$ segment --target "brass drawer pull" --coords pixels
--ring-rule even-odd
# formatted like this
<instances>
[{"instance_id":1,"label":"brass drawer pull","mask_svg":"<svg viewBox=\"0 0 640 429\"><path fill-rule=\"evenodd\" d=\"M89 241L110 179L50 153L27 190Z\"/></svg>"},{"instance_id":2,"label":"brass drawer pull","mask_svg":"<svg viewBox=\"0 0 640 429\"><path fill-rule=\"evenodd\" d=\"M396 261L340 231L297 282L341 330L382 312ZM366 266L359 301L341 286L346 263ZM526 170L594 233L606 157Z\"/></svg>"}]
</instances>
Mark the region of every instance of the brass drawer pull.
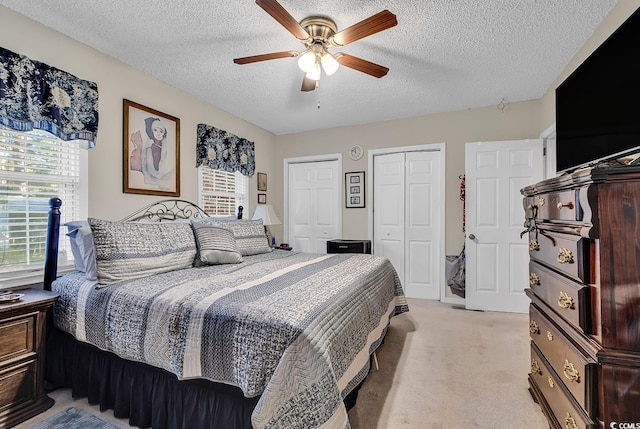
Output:
<instances>
[{"instance_id":1,"label":"brass drawer pull","mask_svg":"<svg viewBox=\"0 0 640 429\"><path fill-rule=\"evenodd\" d=\"M553 377L548 377L548 383L551 388L554 388L555 386L555 384L552 378Z\"/></svg>"},{"instance_id":2,"label":"brass drawer pull","mask_svg":"<svg viewBox=\"0 0 640 429\"><path fill-rule=\"evenodd\" d=\"M565 377L571 382L579 382L580 378L578 370L575 369L574 365L567 360L566 359L563 368L563 372Z\"/></svg>"},{"instance_id":3,"label":"brass drawer pull","mask_svg":"<svg viewBox=\"0 0 640 429\"><path fill-rule=\"evenodd\" d=\"M567 413L567 415L565 419L565 429L579 429L575 420L570 414L571 413Z\"/></svg>"},{"instance_id":4,"label":"brass drawer pull","mask_svg":"<svg viewBox=\"0 0 640 429\"><path fill-rule=\"evenodd\" d=\"M529 281L531 286L538 285L540 285L540 280L539 276L535 273L530 273L530 276Z\"/></svg>"},{"instance_id":5,"label":"brass drawer pull","mask_svg":"<svg viewBox=\"0 0 640 429\"><path fill-rule=\"evenodd\" d=\"M549 331L547 331L547 337L548 341L553 341L553 334Z\"/></svg>"},{"instance_id":6,"label":"brass drawer pull","mask_svg":"<svg viewBox=\"0 0 640 429\"><path fill-rule=\"evenodd\" d=\"M539 334L540 332L538 324L533 320L530 322L529 329L530 333L533 334Z\"/></svg>"},{"instance_id":7,"label":"brass drawer pull","mask_svg":"<svg viewBox=\"0 0 640 429\"><path fill-rule=\"evenodd\" d=\"M560 248L558 252L557 260L560 264L573 263L574 261L572 251L566 248Z\"/></svg>"},{"instance_id":8,"label":"brass drawer pull","mask_svg":"<svg viewBox=\"0 0 640 429\"><path fill-rule=\"evenodd\" d=\"M540 250L540 246L537 240L535 239L531 239L529 243L529 250L532 251L538 251Z\"/></svg>"},{"instance_id":9,"label":"brass drawer pull","mask_svg":"<svg viewBox=\"0 0 640 429\"><path fill-rule=\"evenodd\" d=\"M534 374L541 374L540 366L539 366L538 362L534 359L533 358L531 365L531 373Z\"/></svg>"},{"instance_id":10,"label":"brass drawer pull","mask_svg":"<svg viewBox=\"0 0 640 429\"><path fill-rule=\"evenodd\" d=\"M569 309L573 308L574 304L574 300L573 299L568 293L561 291L558 300L558 305L563 309Z\"/></svg>"},{"instance_id":11,"label":"brass drawer pull","mask_svg":"<svg viewBox=\"0 0 640 429\"><path fill-rule=\"evenodd\" d=\"M573 202L570 202L566 204L561 203L563 202L558 202L557 207L559 209L565 208L572 209L574 208L574 206Z\"/></svg>"},{"instance_id":12,"label":"brass drawer pull","mask_svg":"<svg viewBox=\"0 0 640 429\"><path fill-rule=\"evenodd\" d=\"M543 206L545 203L545 199L543 197L539 197L538 200L538 204L539 206Z\"/></svg>"}]
</instances>

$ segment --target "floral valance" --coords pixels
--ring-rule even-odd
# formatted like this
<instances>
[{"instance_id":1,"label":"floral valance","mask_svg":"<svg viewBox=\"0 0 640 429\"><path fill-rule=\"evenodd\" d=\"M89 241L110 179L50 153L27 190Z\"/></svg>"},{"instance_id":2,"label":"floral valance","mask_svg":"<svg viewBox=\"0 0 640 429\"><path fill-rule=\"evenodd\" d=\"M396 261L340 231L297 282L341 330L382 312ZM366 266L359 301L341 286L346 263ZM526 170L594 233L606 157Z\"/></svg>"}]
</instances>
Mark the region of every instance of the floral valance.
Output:
<instances>
[{"instance_id":1,"label":"floral valance","mask_svg":"<svg viewBox=\"0 0 640 429\"><path fill-rule=\"evenodd\" d=\"M35 128L45 130L64 140L87 140L89 147L94 147L98 125L98 89L95 83L80 79L67 72L5 49L0 47L0 124L18 131L29 131Z\"/></svg>"},{"instance_id":2,"label":"floral valance","mask_svg":"<svg viewBox=\"0 0 640 429\"><path fill-rule=\"evenodd\" d=\"M244 175L249 177L253 176L255 169L255 144L252 142L211 126L204 124L198 124L197 131L197 167L204 164L216 169L232 172L238 171Z\"/></svg>"}]
</instances>

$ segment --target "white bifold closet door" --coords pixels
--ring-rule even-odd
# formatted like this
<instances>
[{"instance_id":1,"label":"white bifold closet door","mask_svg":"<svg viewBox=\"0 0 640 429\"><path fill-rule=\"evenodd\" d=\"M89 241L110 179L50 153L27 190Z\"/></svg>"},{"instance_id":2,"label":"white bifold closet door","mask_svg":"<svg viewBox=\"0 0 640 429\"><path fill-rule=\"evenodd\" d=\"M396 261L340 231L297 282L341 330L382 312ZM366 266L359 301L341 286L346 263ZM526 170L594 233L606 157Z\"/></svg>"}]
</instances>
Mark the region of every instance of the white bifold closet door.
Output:
<instances>
[{"instance_id":1,"label":"white bifold closet door","mask_svg":"<svg viewBox=\"0 0 640 429\"><path fill-rule=\"evenodd\" d=\"M440 219L440 206L443 202L440 193L440 176L439 151L414 151L375 155L374 159L373 214L374 230L373 245L375 254L387 257L392 263L397 271L407 296L428 299L440 299L440 282L441 270L438 251L443 231L439 231Z\"/></svg>"}]
</instances>

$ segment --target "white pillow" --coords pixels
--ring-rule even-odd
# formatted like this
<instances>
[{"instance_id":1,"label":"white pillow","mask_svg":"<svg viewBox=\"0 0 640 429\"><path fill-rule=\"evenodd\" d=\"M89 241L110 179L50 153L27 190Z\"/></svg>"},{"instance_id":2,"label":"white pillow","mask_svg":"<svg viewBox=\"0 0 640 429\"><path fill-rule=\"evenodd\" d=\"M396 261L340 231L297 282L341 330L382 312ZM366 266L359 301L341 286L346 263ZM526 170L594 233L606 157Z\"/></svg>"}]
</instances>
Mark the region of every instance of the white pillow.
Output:
<instances>
[{"instance_id":1,"label":"white pillow","mask_svg":"<svg viewBox=\"0 0 640 429\"><path fill-rule=\"evenodd\" d=\"M97 271L95 251L92 231L88 221L74 221L66 223L67 231L66 235L69 237L71 250L74 257L74 266L77 271L84 272L88 280L97 280Z\"/></svg>"}]
</instances>

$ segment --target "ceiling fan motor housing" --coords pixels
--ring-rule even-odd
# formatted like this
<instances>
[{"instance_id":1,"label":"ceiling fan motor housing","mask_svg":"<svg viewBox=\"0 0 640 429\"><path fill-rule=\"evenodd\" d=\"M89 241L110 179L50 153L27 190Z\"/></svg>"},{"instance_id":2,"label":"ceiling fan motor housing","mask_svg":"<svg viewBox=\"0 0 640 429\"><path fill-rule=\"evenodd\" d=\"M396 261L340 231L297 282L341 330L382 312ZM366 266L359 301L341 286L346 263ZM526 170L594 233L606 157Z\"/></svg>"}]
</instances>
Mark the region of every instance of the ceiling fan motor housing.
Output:
<instances>
[{"instance_id":1,"label":"ceiling fan motor housing","mask_svg":"<svg viewBox=\"0 0 640 429\"><path fill-rule=\"evenodd\" d=\"M310 47L315 44L320 43L326 47L329 45L329 38L333 36L337 31L337 27L334 21L326 17L316 16L312 16L304 19L299 23L311 37L305 42L305 46Z\"/></svg>"}]
</instances>

